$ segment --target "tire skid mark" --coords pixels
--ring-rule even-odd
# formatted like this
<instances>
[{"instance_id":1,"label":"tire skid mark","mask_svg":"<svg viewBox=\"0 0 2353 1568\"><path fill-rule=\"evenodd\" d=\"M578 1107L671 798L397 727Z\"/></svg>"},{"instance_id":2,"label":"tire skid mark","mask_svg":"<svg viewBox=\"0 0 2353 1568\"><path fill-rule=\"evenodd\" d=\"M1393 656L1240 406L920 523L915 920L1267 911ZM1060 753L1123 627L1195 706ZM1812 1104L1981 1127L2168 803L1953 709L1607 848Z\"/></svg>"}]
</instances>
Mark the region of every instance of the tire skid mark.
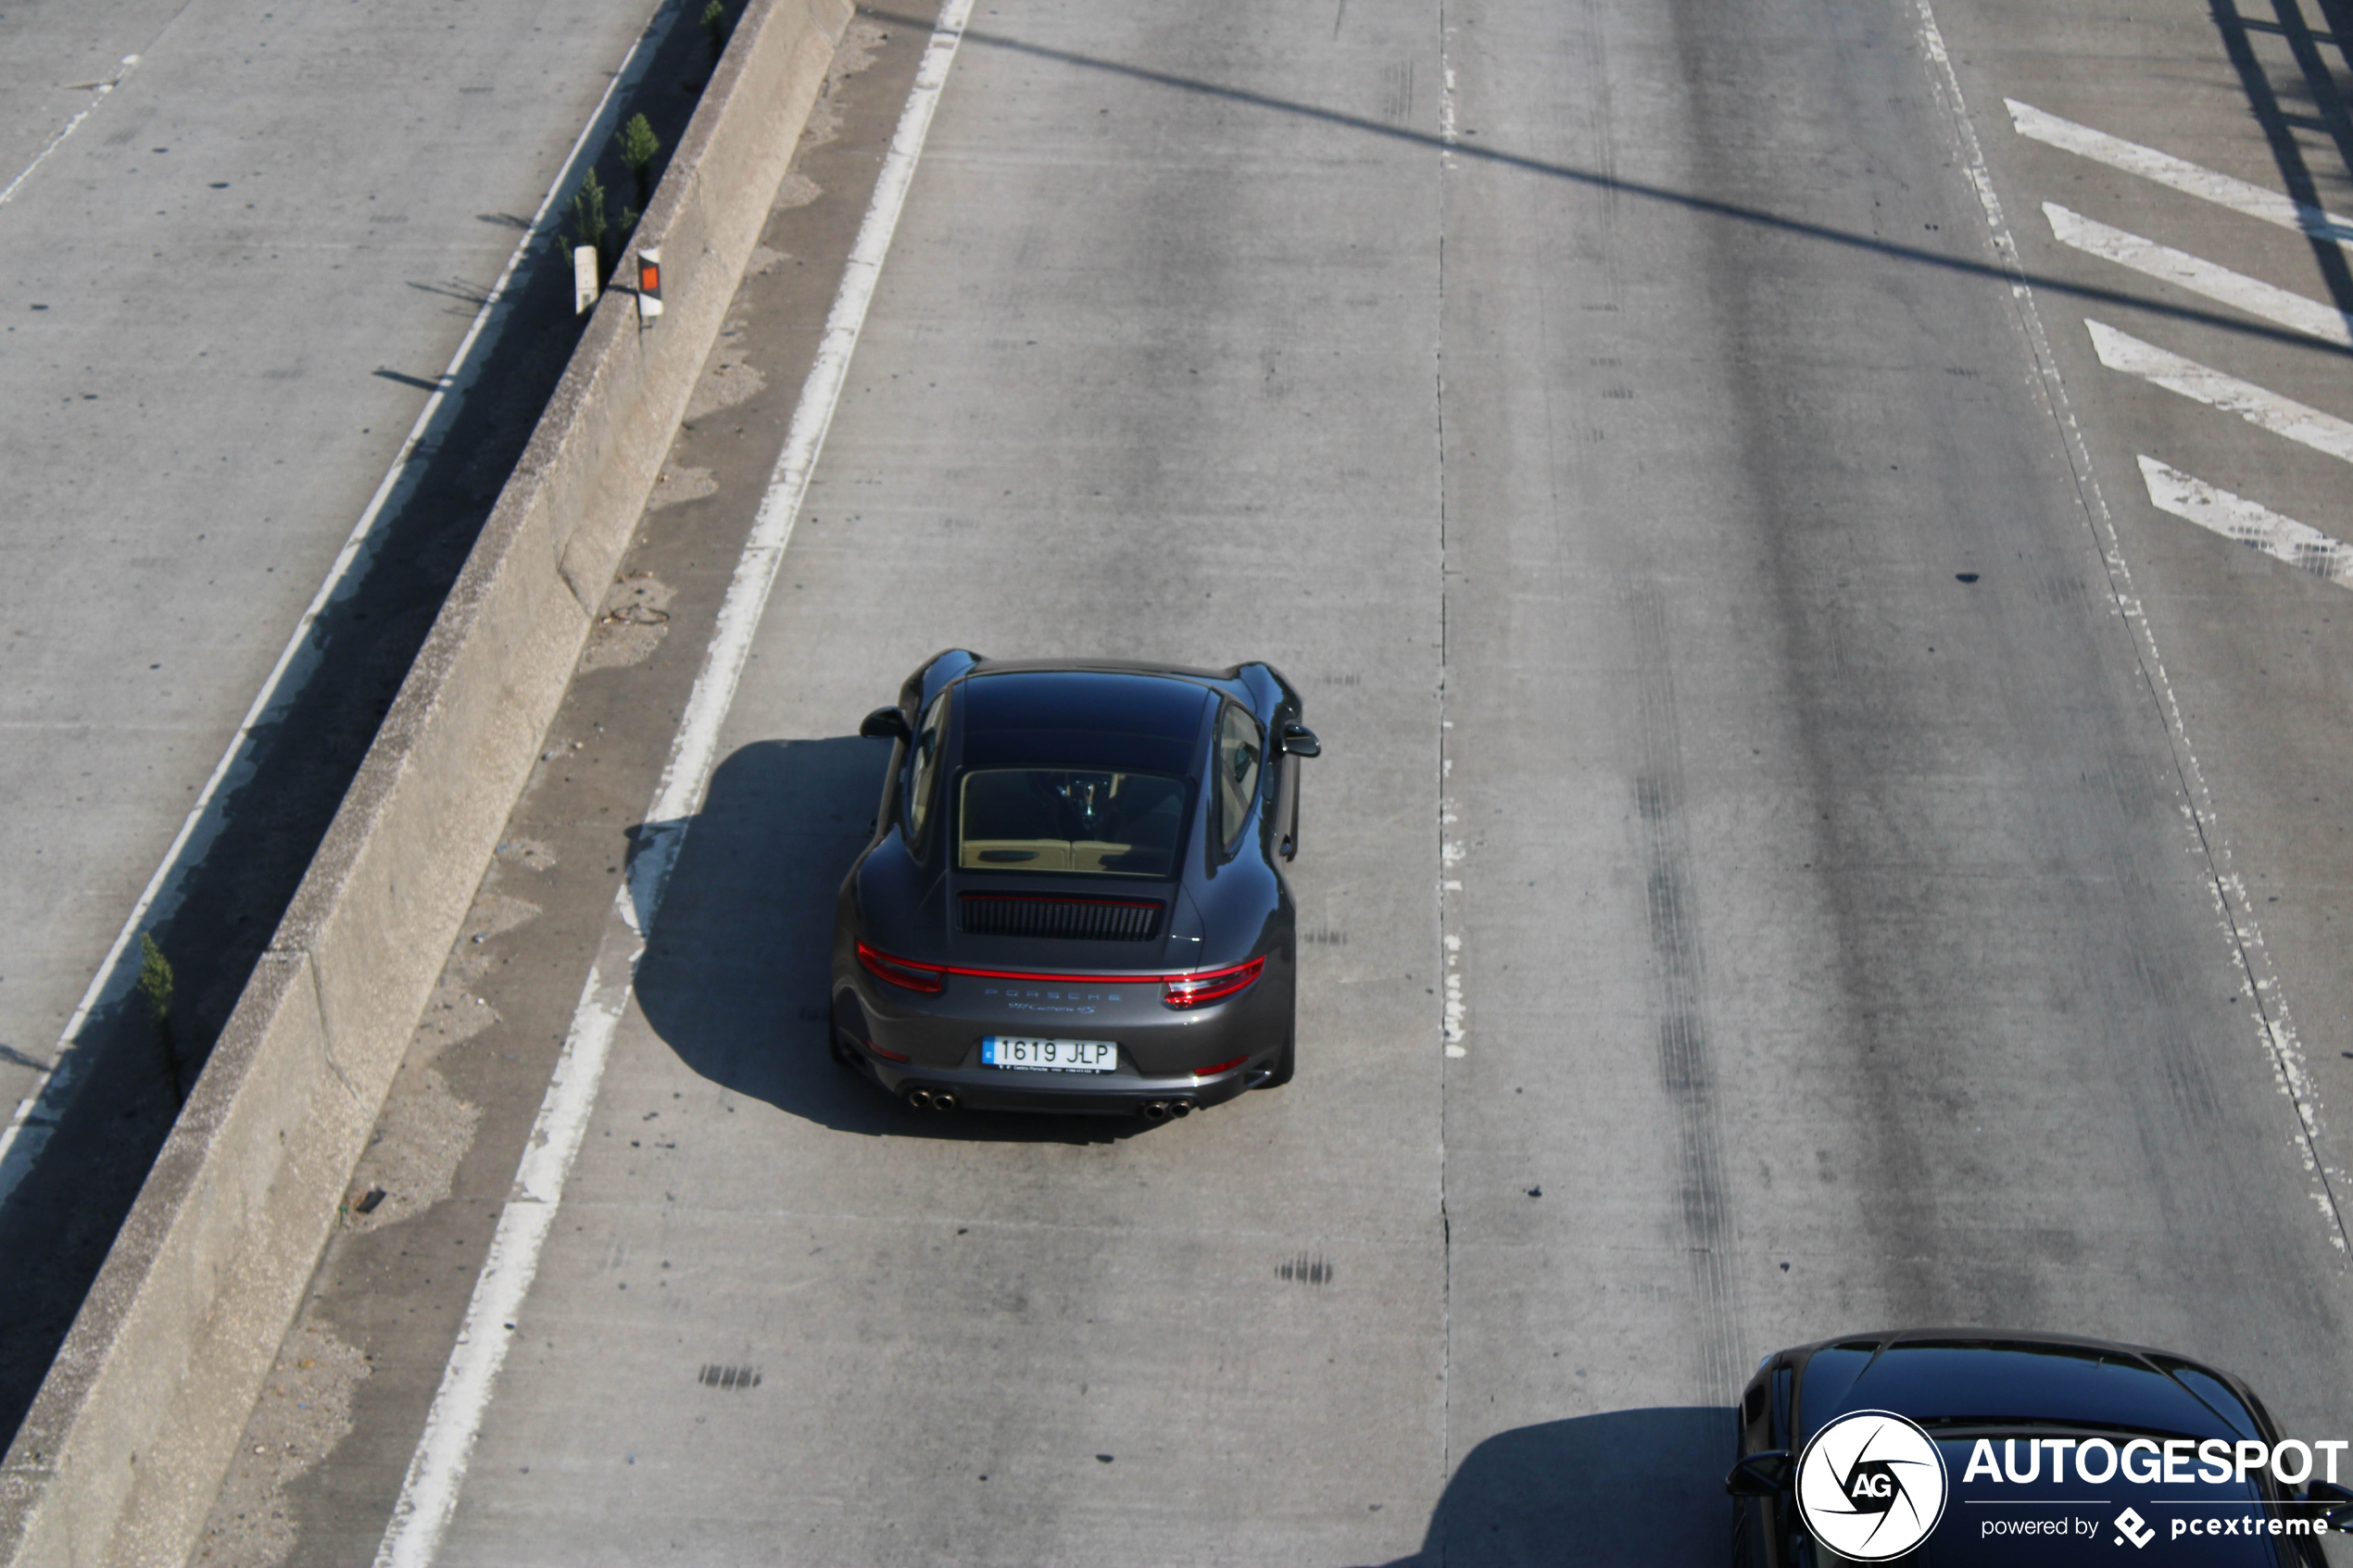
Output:
<instances>
[{"instance_id":1,"label":"tire skid mark","mask_svg":"<svg viewBox=\"0 0 2353 1568\"><path fill-rule=\"evenodd\" d=\"M1733 1241L1706 999L1705 950L1690 873L1691 860L1667 607L1654 582L1633 584L1628 608L1632 634L1642 761L1633 790L1656 980L1655 1046L1660 1087L1673 1115L1679 1170L1678 1208L1698 1313L1694 1370L1706 1398L1731 1401L1746 1370L1737 1341L1743 1316L1730 1253Z\"/></svg>"}]
</instances>

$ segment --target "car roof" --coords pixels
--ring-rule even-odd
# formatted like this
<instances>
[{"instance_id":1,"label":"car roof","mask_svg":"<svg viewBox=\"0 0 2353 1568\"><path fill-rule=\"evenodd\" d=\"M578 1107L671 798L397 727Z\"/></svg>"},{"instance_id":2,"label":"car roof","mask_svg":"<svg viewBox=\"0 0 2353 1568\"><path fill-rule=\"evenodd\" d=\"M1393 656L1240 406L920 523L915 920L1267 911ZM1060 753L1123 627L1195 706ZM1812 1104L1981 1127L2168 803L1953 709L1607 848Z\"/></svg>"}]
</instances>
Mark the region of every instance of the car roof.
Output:
<instances>
[{"instance_id":1,"label":"car roof","mask_svg":"<svg viewBox=\"0 0 2353 1568\"><path fill-rule=\"evenodd\" d=\"M1199 681L1142 670L1046 668L1002 670L982 666L958 682L966 736L1007 732L1075 730L1139 735L1189 742L1197 735L1205 692Z\"/></svg>"},{"instance_id":2,"label":"car roof","mask_svg":"<svg viewBox=\"0 0 2353 1568\"><path fill-rule=\"evenodd\" d=\"M1119 767L1179 774L1189 774L1205 709L1214 689L1202 679L1144 667L983 666L965 674L955 684L961 710L962 762L966 767L1017 765Z\"/></svg>"},{"instance_id":3,"label":"car roof","mask_svg":"<svg viewBox=\"0 0 2353 1568\"><path fill-rule=\"evenodd\" d=\"M2061 1424L2231 1438L2255 1436L2252 1415L2228 1380L2199 1364L2143 1348L2088 1338L1964 1330L1926 1330L1852 1336L1813 1347L1806 1357L1798 1400L1802 1420L1809 1431L1851 1410L1889 1410L1928 1425Z\"/></svg>"},{"instance_id":4,"label":"car roof","mask_svg":"<svg viewBox=\"0 0 2353 1568\"><path fill-rule=\"evenodd\" d=\"M975 657L967 672L995 674L1092 671L1137 674L1209 684L1233 684L1246 666L1239 664L1220 671L1168 663L1105 659L998 659Z\"/></svg>"}]
</instances>

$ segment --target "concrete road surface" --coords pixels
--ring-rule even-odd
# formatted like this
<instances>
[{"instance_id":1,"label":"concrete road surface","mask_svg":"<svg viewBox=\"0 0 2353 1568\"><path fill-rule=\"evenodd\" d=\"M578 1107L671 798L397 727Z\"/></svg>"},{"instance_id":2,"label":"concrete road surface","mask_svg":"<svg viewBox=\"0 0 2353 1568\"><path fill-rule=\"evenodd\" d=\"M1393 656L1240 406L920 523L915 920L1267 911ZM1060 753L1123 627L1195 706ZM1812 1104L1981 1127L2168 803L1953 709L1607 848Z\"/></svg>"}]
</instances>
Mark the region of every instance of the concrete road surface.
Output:
<instances>
[{"instance_id":1,"label":"concrete road surface","mask_svg":"<svg viewBox=\"0 0 2353 1568\"><path fill-rule=\"evenodd\" d=\"M1722 1560L1730 1399L1762 1353L1847 1329L1948 1323L2072 1331L2171 1347L2250 1377L2294 1434L2335 1436L2351 1422L2342 1127L2353 1098L2343 975L2353 599L2302 533L2343 529L2345 383L2333 241L2296 226L2295 199L2347 204L2305 60L2341 46L2186 6L2094 19L2053 0L1491 0L1158 6L1003 0L973 14L833 424L528 1293L463 1475L441 1563L1692 1563ZM1298 1081L1163 1127L915 1117L837 1073L822 1049L830 893L864 834L884 757L854 727L924 656L952 644L1001 655L1273 660L1302 688L1325 753L1306 772ZM580 677L357 1185L388 1196L333 1248L215 1521L214 1560L362 1561L390 1517L591 959L719 596L782 441L837 252L923 44L922 18L868 16L887 29L813 205L781 215L739 311L616 599L668 618L619 616ZM2287 226L2218 196L2287 196Z\"/></svg>"}]
</instances>

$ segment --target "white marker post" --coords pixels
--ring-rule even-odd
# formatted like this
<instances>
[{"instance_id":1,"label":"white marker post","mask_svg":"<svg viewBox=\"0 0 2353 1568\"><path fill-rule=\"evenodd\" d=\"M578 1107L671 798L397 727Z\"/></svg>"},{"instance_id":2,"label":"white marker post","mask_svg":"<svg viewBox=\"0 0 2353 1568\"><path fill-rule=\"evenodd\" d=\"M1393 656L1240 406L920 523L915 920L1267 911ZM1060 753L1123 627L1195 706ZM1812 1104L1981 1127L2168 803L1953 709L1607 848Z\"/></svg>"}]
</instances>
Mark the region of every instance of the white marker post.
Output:
<instances>
[{"instance_id":1,"label":"white marker post","mask_svg":"<svg viewBox=\"0 0 2353 1568\"><path fill-rule=\"evenodd\" d=\"M594 245L582 245L574 248L573 255L575 293L575 315L584 314L593 308L599 295L598 253Z\"/></svg>"},{"instance_id":2,"label":"white marker post","mask_svg":"<svg viewBox=\"0 0 2353 1568\"><path fill-rule=\"evenodd\" d=\"M649 324L662 313L661 262L659 248L644 247L637 251L637 280L636 297L641 325Z\"/></svg>"}]
</instances>

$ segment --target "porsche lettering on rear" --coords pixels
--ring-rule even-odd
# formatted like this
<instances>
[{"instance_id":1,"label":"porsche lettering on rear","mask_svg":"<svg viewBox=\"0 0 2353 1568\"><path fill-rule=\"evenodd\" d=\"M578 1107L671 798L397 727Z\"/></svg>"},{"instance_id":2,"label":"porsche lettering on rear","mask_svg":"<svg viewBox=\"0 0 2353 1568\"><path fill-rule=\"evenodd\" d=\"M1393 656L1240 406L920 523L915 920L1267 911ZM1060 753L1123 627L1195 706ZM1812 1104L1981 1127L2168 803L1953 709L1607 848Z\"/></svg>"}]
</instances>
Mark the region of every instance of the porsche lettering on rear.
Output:
<instances>
[{"instance_id":1,"label":"porsche lettering on rear","mask_svg":"<svg viewBox=\"0 0 2353 1568\"><path fill-rule=\"evenodd\" d=\"M1064 993L1054 991L1004 989L989 986L983 989L983 996L1023 997L1032 998L1043 997L1047 999L1094 1002L1121 1000L1118 993Z\"/></svg>"}]
</instances>

